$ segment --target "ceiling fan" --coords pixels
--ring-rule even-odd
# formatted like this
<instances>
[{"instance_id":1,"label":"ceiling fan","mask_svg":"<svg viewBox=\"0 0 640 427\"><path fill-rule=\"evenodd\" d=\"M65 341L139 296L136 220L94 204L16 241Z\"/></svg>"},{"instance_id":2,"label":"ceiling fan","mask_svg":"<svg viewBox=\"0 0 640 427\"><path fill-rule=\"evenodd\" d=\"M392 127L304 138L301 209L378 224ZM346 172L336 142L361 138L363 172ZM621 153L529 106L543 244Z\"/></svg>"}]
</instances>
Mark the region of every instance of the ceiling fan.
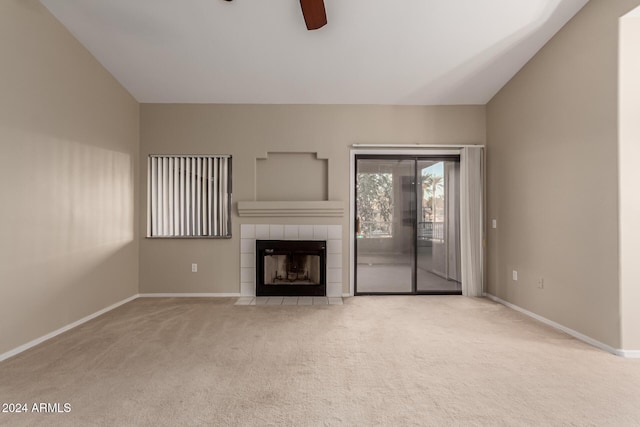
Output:
<instances>
[{"instance_id":1,"label":"ceiling fan","mask_svg":"<svg viewBox=\"0 0 640 427\"><path fill-rule=\"evenodd\" d=\"M324 0L300 0L301 7L305 22L308 30L313 30L318 29L322 27L327 24L327 20L326 15L324 4Z\"/></svg>"},{"instance_id":2,"label":"ceiling fan","mask_svg":"<svg viewBox=\"0 0 640 427\"><path fill-rule=\"evenodd\" d=\"M300 0L300 4L307 28L309 30L315 30L320 28L327 24L326 12L324 5L324 0ZM231 0L225 0L228 1L233 1Z\"/></svg>"}]
</instances>

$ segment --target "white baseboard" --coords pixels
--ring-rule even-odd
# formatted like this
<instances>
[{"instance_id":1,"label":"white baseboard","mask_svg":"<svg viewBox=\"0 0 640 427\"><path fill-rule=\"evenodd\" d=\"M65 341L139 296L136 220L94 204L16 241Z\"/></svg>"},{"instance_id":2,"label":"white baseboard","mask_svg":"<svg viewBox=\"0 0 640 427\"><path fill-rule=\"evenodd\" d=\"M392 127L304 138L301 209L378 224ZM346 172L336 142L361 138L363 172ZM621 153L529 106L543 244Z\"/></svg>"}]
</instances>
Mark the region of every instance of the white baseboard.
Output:
<instances>
[{"instance_id":1,"label":"white baseboard","mask_svg":"<svg viewBox=\"0 0 640 427\"><path fill-rule=\"evenodd\" d=\"M615 355L627 358L640 358L640 350L630 350L616 349L610 346L574 330L518 306L503 300L493 295L484 292L484 296L491 300L501 304L541 322L566 333L577 339Z\"/></svg>"},{"instance_id":2,"label":"white baseboard","mask_svg":"<svg viewBox=\"0 0 640 427\"><path fill-rule=\"evenodd\" d=\"M43 336L29 342L4 353L0 354L0 362L27 350L39 344L78 326L129 302L139 298L184 297L240 297L240 293L151 293L147 294L137 294L118 302ZM496 302L522 313L539 321L562 331L580 340L610 353L627 358L640 358L640 350L630 350L616 349L578 332L510 303L485 292L484 296ZM353 295L345 293L342 297L349 297Z\"/></svg>"},{"instance_id":3,"label":"white baseboard","mask_svg":"<svg viewBox=\"0 0 640 427\"><path fill-rule=\"evenodd\" d=\"M640 358L640 350L627 350L619 349L617 354L620 356L627 358Z\"/></svg>"},{"instance_id":4,"label":"white baseboard","mask_svg":"<svg viewBox=\"0 0 640 427\"><path fill-rule=\"evenodd\" d=\"M132 296L91 314L52 332L6 352L0 355L0 362L27 350L39 344L78 326L91 320L116 308L138 298L138 294Z\"/></svg>"},{"instance_id":5,"label":"white baseboard","mask_svg":"<svg viewBox=\"0 0 640 427\"><path fill-rule=\"evenodd\" d=\"M143 298L172 298L195 297L200 297L215 298L222 297L239 297L242 295L239 293L143 293L138 295L138 297Z\"/></svg>"},{"instance_id":6,"label":"white baseboard","mask_svg":"<svg viewBox=\"0 0 640 427\"><path fill-rule=\"evenodd\" d=\"M27 350L39 344L65 332L91 320L116 308L138 298L161 297L239 297L241 293L153 293L151 294L136 294L132 296L107 307L52 332L29 342L4 353L0 354L0 362Z\"/></svg>"}]
</instances>

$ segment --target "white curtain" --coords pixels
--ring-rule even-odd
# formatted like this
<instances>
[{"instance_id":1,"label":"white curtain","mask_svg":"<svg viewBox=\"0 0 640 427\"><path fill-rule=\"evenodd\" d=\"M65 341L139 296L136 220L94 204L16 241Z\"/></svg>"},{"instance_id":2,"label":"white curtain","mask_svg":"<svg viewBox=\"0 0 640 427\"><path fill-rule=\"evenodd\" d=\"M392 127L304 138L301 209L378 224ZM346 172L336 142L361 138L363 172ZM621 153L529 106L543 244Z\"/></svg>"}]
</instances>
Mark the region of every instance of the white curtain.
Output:
<instances>
[{"instance_id":1,"label":"white curtain","mask_svg":"<svg viewBox=\"0 0 640 427\"><path fill-rule=\"evenodd\" d=\"M461 282L460 263L460 196L460 164L457 162L444 162L445 186L445 195L446 203L445 207L446 217L446 222L445 243L447 247L447 252L446 257L447 261L446 278L455 281Z\"/></svg>"},{"instance_id":2,"label":"white curtain","mask_svg":"<svg viewBox=\"0 0 640 427\"><path fill-rule=\"evenodd\" d=\"M479 147L464 147L461 153L461 171L460 175L461 183L460 211L461 231L461 260L462 292L464 296L479 297L483 295L483 173L483 149Z\"/></svg>"}]
</instances>

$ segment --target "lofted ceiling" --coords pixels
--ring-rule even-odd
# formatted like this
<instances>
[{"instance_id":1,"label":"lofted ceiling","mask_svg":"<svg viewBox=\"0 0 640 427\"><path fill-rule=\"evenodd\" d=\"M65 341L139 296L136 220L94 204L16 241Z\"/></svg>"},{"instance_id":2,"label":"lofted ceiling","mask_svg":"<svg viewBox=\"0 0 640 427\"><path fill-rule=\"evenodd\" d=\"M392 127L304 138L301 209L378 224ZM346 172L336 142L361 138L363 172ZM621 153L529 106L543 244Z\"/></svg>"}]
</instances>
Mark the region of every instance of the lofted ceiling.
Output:
<instances>
[{"instance_id":1,"label":"lofted ceiling","mask_svg":"<svg viewBox=\"0 0 640 427\"><path fill-rule=\"evenodd\" d=\"M306 29L298 0L44 0L40 0L56 17L115 77L138 101L148 103L220 103L429 105L484 104L589 0L325 0L328 25L312 32Z\"/></svg>"}]
</instances>

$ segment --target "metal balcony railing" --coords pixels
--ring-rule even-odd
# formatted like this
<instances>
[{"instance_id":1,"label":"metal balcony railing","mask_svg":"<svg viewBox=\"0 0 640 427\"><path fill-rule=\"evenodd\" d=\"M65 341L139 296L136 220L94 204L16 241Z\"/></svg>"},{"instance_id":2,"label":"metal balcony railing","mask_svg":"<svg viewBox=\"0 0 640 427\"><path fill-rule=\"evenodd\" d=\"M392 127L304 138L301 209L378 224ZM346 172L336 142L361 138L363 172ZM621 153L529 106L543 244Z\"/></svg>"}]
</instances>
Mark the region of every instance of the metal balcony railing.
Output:
<instances>
[{"instance_id":1,"label":"metal balcony railing","mask_svg":"<svg viewBox=\"0 0 640 427\"><path fill-rule=\"evenodd\" d=\"M364 221L360 220L360 231L359 235L365 238L387 238L393 236L393 223L389 221Z\"/></svg>"},{"instance_id":2,"label":"metal balcony railing","mask_svg":"<svg viewBox=\"0 0 640 427\"><path fill-rule=\"evenodd\" d=\"M362 238L388 238L393 237L393 222L389 221L360 221L360 225L359 236ZM419 240L444 241L444 222L427 222L423 221L418 223L417 234Z\"/></svg>"},{"instance_id":3,"label":"metal balcony railing","mask_svg":"<svg viewBox=\"0 0 640 427\"><path fill-rule=\"evenodd\" d=\"M444 222L418 222L418 239L423 240L429 240L444 241Z\"/></svg>"}]
</instances>

